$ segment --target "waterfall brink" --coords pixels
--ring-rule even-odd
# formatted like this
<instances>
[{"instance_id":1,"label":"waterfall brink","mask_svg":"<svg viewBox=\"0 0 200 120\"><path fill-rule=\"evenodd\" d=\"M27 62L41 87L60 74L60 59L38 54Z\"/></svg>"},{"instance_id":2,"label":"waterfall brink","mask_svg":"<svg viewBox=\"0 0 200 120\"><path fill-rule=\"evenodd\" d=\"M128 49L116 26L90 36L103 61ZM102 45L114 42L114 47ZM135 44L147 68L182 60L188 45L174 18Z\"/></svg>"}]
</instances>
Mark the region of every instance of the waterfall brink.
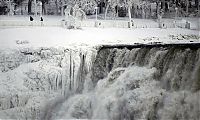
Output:
<instances>
[{"instance_id":1,"label":"waterfall brink","mask_svg":"<svg viewBox=\"0 0 200 120\"><path fill-rule=\"evenodd\" d=\"M93 74L92 79L95 85L96 83L97 85L98 80L105 78L109 73L111 71L119 67L126 67L134 65L142 67L146 67L150 68L154 67L158 70L157 71L154 75L154 79L161 81L162 85L162 87L166 89L167 90L186 90L184 89L191 90L196 90L196 91L200 89L200 85L196 84L199 80L198 71L200 67L200 62L199 64L200 56L200 49L198 48L188 47L155 47L151 48L149 47L145 47L143 48L139 48L129 49L125 48L121 49L113 48L108 48L102 49L99 51L93 66L92 70Z\"/></svg>"},{"instance_id":2,"label":"waterfall brink","mask_svg":"<svg viewBox=\"0 0 200 120\"><path fill-rule=\"evenodd\" d=\"M88 49L74 49L54 48L24 49L11 51L10 54L0 52L0 67L1 73L0 90L0 118L19 119L87 119L136 120L144 119L153 120L162 120L171 119L175 120L182 119L188 119L197 120L200 116L199 102L200 88L200 47L191 45L177 45L137 46L105 46L97 50L92 48Z\"/></svg>"}]
</instances>

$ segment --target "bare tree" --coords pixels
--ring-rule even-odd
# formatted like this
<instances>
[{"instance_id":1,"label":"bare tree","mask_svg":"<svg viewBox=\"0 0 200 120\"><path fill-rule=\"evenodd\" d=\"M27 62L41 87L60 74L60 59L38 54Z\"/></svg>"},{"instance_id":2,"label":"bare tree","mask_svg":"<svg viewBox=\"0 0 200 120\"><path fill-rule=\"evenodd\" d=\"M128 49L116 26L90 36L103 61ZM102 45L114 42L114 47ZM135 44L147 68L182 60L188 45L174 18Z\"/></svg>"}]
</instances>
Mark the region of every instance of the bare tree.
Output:
<instances>
[{"instance_id":1,"label":"bare tree","mask_svg":"<svg viewBox=\"0 0 200 120\"><path fill-rule=\"evenodd\" d=\"M42 3L42 12L45 16L46 12L45 4L49 2L49 0L40 0Z\"/></svg>"},{"instance_id":2,"label":"bare tree","mask_svg":"<svg viewBox=\"0 0 200 120\"><path fill-rule=\"evenodd\" d=\"M23 8L22 10L23 5L23 1L26 1L24 0L15 0L13 1L16 5L21 7L21 15L23 15Z\"/></svg>"},{"instance_id":3,"label":"bare tree","mask_svg":"<svg viewBox=\"0 0 200 120\"><path fill-rule=\"evenodd\" d=\"M28 0L28 14L32 13L31 12L32 6L32 0Z\"/></svg>"},{"instance_id":4,"label":"bare tree","mask_svg":"<svg viewBox=\"0 0 200 120\"><path fill-rule=\"evenodd\" d=\"M58 15L58 11L59 9L58 4L58 0L55 0L56 10L56 15Z\"/></svg>"},{"instance_id":5,"label":"bare tree","mask_svg":"<svg viewBox=\"0 0 200 120\"><path fill-rule=\"evenodd\" d=\"M105 14L104 19L106 20L107 15L109 7L114 8L116 8L114 7L120 4L120 0L108 0L106 4Z\"/></svg>"}]
</instances>

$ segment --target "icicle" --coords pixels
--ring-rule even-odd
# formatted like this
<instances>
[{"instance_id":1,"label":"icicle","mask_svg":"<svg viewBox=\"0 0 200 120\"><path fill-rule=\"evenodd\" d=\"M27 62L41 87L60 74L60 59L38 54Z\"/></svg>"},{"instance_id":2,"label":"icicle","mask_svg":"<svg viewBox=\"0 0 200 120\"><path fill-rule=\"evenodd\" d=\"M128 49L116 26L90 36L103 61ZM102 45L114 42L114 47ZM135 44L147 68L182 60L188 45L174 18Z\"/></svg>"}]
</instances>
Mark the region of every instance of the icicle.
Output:
<instances>
[{"instance_id":1,"label":"icicle","mask_svg":"<svg viewBox=\"0 0 200 120\"><path fill-rule=\"evenodd\" d=\"M72 75L72 66L71 68L72 64L72 55L70 50L70 59L69 68L70 66L69 71L69 80L70 78L69 88L70 92L72 89L72 81L71 83L72 79L71 81Z\"/></svg>"},{"instance_id":2,"label":"icicle","mask_svg":"<svg viewBox=\"0 0 200 120\"><path fill-rule=\"evenodd\" d=\"M66 70L67 69L63 68L62 73L62 95L65 95L66 86L65 88L66 82L66 78L67 80L66 75Z\"/></svg>"},{"instance_id":3,"label":"icicle","mask_svg":"<svg viewBox=\"0 0 200 120\"><path fill-rule=\"evenodd\" d=\"M56 82L56 90L60 89L59 88L59 84L58 75L54 73L55 78Z\"/></svg>"},{"instance_id":4,"label":"icicle","mask_svg":"<svg viewBox=\"0 0 200 120\"><path fill-rule=\"evenodd\" d=\"M74 91L74 86L75 74L75 61L73 59L73 64L72 69L73 67L72 76L72 84L73 86L72 87Z\"/></svg>"}]
</instances>

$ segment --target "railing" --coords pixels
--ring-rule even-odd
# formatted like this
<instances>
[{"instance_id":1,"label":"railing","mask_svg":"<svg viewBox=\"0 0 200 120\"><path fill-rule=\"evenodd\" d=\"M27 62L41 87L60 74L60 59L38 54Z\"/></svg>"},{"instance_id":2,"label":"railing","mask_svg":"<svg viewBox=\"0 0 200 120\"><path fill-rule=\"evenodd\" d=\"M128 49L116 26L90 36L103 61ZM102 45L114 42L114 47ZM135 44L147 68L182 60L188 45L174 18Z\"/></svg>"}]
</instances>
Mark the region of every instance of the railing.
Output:
<instances>
[{"instance_id":1,"label":"railing","mask_svg":"<svg viewBox=\"0 0 200 120\"><path fill-rule=\"evenodd\" d=\"M90 27L107 28L129 28L130 26L129 21L121 20L98 20L98 21L87 19L89 20L84 20L82 21L76 20L76 23L79 23L79 26L82 27ZM55 27L65 27L65 22L67 21L42 21L44 22L38 21L32 21L14 20L0 20L0 26L34 26L38 26ZM159 23L152 20L147 20L143 22L142 22L138 19L139 20L134 20L134 21L132 24L131 22L132 28L159 28ZM162 23L164 28L170 28L179 27L183 28L185 27L185 23L179 21L175 23L173 22L164 22Z\"/></svg>"},{"instance_id":2,"label":"railing","mask_svg":"<svg viewBox=\"0 0 200 120\"><path fill-rule=\"evenodd\" d=\"M61 26L61 22L60 21L56 22L57 21L51 21L47 22L46 20L46 22L36 21L24 21L20 20L22 21L18 20L0 20L0 26L55 26L56 27Z\"/></svg>"}]
</instances>

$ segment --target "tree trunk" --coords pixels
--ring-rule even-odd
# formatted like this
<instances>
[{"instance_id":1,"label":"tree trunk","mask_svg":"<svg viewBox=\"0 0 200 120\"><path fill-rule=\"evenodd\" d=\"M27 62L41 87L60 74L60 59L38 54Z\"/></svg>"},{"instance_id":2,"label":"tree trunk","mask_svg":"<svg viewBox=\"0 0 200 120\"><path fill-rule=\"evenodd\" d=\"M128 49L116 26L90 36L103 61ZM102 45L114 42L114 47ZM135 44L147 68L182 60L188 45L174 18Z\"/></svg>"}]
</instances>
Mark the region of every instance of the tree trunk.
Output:
<instances>
[{"instance_id":1,"label":"tree trunk","mask_svg":"<svg viewBox=\"0 0 200 120\"><path fill-rule=\"evenodd\" d=\"M64 8L63 10L64 1L62 0L61 3L61 16L65 15L63 14Z\"/></svg>"},{"instance_id":2,"label":"tree trunk","mask_svg":"<svg viewBox=\"0 0 200 120\"><path fill-rule=\"evenodd\" d=\"M63 11L63 5L61 8L61 16L65 15L63 13L64 9Z\"/></svg>"},{"instance_id":3,"label":"tree trunk","mask_svg":"<svg viewBox=\"0 0 200 120\"><path fill-rule=\"evenodd\" d=\"M161 0L161 9L165 9L165 0Z\"/></svg>"},{"instance_id":4,"label":"tree trunk","mask_svg":"<svg viewBox=\"0 0 200 120\"><path fill-rule=\"evenodd\" d=\"M156 16L158 19L159 11L159 2L156 2Z\"/></svg>"},{"instance_id":5,"label":"tree trunk","mask_svg":"<svg viewBox=\"0 0 200 120\"><path fill-rule=\"evenodd\" d=\"M109 4L107 4L105 12L105 16L104 18L106 21L107 11L108 13Z\"/></svg>"},{"instance_id":6,"label":"tree trunk","mask_svg":"<svg viewBox=\"0 0 200 120\"><path fill-rule=\"evenodd\" d=\"M189 4L189 0L186 0L186 14L188 17L188 12Z\"/></svg>"},{"instance_id":7,"label":"tree trunk","mask_svg":"<svg viewBox=\"0 0 200 120\"><path fill-rule=\"evenodd\" d=\"M198 11L199 9L199 0L195 0L195 6L197 9Z\"/></svg>"},{"instance_id":8,"label":"tree trunk","mask_svg":"<svg viewBox=\"0 0 200 120\"><path fill-rule=\"evenodd\" d=\"M29 0L28 3L28 14L30 14L31 13L32 1L33 0Z\"/></svg>"},{"instance_id":9,"label":"tree trunk","mask_svg":"<svg viewBox=\"0 0 200 120\"><path fill-rule=\"evenodd\" d=\"M12 9L11 0L9 0L9 15L12 15L12 11L13 13Z\"/></svg>"},{"instance_id":10,"label":"tree trunk","mask_svg":"<svg viewBox=\"0 0 200 120\"><path fill-rule=\"evenodd\" d=\"M118 5L116 8L116 19L118 16Z\"/></svg>"},{"instance_id":11,"label":"tree trunk","mask_svg":"<svg viewBox=\"0 0 200 120\"><path fill-rule=\"evenodd\" d=\"M99 13L100 15L103 11L103 5L102 0L99 4Z\"/></svg>"},{"instance_id":12,"label":"tree trunk","mask_svg":"<svg viewBox=\"0 0 200 120\"><path fill-rule=\"evenodd\" d=\"M34 9L35 13L34 11L36 17L37 15L37 4L36 0L34 0Z\"/></svg>"},{"instance_id":13,"label":"tree trunk","mask_svg":"<svg viewBox=\"0 0 200 120\"><path fill-rule=\"evenodd\" d=\"M145 19L145 14L146 14L144 10L144 5L142 5L142 10L141 8L142 15L142 19Z\"/></svg>"},{"instance_id":14,"label":"tree trunk","mask_svg":"<svg viewBox=\"0 0 200 120\"><path fill-rule=\"evenodd\" d=\"M23 15L23 6L22 8L23 4L21 1L21 15Z\"/></svg>"},{"instance_id":15,"label":"tree trunk","mask_svg":"<svg viewBox=\"0 0 200 120\"><path fill-rule=\"evenodd\" d=\"M128 9L129 21L130 30L132 28L131 15L131 6L129 4Z\"/></svg>"},{"instance_id":16,"label":"tree trunk","mask_svg":"<svg viewBox=\"0 0 200 120\"><path fill-rule=\"evenodd\" d=\"M42 1L42 12L45 16L46 14L46 12L45 3L46 2Z\"/></svg>"},{"instance_id":17,"label":"tree trunk","mask_svg":"<svg viewBox=\"0 0 200 120\"><path fill-rule=\"evenodd\" d=\"M197 12L197 17L199 17L200 16L200 12L199 9L200 11L199 4L199 0L195 0L195 5L197 9L198 13Z\"/></svg>"},{"instance_id":18,"label":"tree trunk","mask_svg":"<svg viewBox=\"0 0 200 120\"><path fill-rule=\"evenodd\" d=\"M55 1L56 9L56 15L58 15L58 8L59 10L58 5L58 0Z\"/></svg>"}]
</instances>

